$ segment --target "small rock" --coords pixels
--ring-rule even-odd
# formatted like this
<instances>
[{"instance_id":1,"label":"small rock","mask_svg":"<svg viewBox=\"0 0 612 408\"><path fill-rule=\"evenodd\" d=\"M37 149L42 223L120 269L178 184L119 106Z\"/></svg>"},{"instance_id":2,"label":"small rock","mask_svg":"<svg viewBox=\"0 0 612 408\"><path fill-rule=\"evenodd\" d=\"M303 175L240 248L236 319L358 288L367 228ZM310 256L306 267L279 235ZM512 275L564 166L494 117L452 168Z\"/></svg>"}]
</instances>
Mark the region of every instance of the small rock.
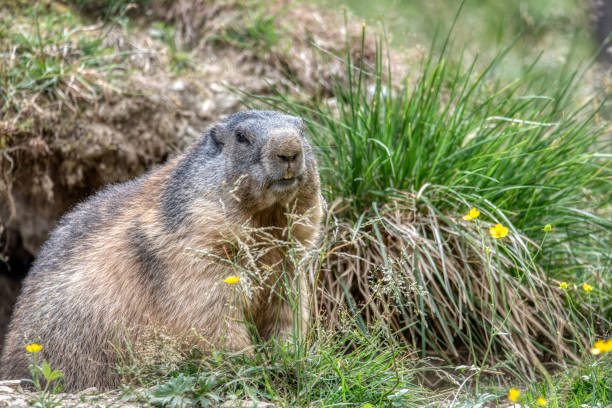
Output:
<instances>
[{"instance_id":1,"label":"small rock","mask_svg":"<svg viewBox=\"0 0 612 408\"><path fill-rule=\"evenodd\" d=\"M270 408L274 407L274 403L257 401L243 400L228 400L223 403L220 407L225 407L230 408L228 407L243 408Z\"/></svg>"},{"instance_id":2,"label":"small rock","mask_svg":"<svg viewBox=\"0 0 612 408\"><path fill-rule=\"evenodd\" d=\"M98 391L96 387L90 387L80 392L80 394L85 395L89 395L98 393Z\"/></svg>"},{"instance_id":3,"label":"small rock","mask_svg":"<svg viewBox=\"0 0 612 408\"><path fill-rule=\"evenodd\" d=\"M205 119L209 119L213 117L213 113L214 105L213 101L211 99L207 99L201 103L197 111L197 114L200 118Z\"/></svg>"},{"instance_id":4,"label":"small rock","mask_svg":"<svg viewBox=\"0 0 612 408\"><path fill-rule=\"evenodd\" d=\"M209 85L209 87L212 91L216 93L225 91L226 89L224 86L218 83L213 83Z\"/></svg>"},{"instance_id":5,"label":"small rock","mask_svg":"<svg viewBox=\"0 0 612 408\"><path fill-rule=\"evenodd\" d=\"M174 91L183 91L185 88L185 83L181 80L177 80L172 84L171 89Z\"/></svg>"},{"instance_id":6,"label":"small rock","mask_svg":"<svg viewBox=\"0 0 612 408\"><path fill-rule=\"evenodd\" d=\"M232 94L226 93L224 94L219 94L215 95L216 109L221 112L225 112L235 110L236 106L240 104L239 98Z\"/></svg>"},{"instance_id":7,"label":"small rock","mask_svg":"<svg viewBox=\"0 0 612 408\"><path fill-rule=\"evenodd\" d=\"M21 383L21 381L19 380L3 380L1 381L0 382L0 386L4 386L9 387L14 389L18 389L20 387Z\"/></svg>"},{"instance_id":8,"label":"small rock","mask_svg":"<svg viewBox=\"0 0 612 408\"><path fill-rule=\"evenodd\" d=\"M28 408L29 406L29 405L24 399L18 398L11 402L10 408Z\"/></svg>"}]
</instances>

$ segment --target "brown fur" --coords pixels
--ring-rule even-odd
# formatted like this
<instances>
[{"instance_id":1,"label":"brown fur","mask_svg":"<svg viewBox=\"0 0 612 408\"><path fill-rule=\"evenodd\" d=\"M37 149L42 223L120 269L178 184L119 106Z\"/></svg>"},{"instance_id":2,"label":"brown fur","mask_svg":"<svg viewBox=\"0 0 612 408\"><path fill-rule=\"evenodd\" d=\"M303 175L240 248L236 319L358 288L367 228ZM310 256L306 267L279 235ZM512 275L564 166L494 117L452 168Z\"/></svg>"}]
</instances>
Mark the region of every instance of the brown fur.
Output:
<instances>
[{"instance_id":1,"label":"brown fur","mask_svg":"<svg viewBox=\"0 0 612 408\"><path fill-rule=\"evenodd\" d=\"M321 202L317 169L310 147L304 139L304 173L297 188L274 193L265 190L254 175L243 179L230 174L234 169L220 169L201 183L224 183L223 194L209 193L194 196L187 201L188 216L180 223L170 223L162 198L182 162L193 159L195 149L131 184L118 186L89 200L67 217L56 230L25 282L14 312L1 361L0 378L29 376L27 368L31 358L25 351L25 345L34 342L43 344L41 356L63 372L67 389L78 389L94 386L104 389L116 386L119 379L111 373L117 362L117 351L112 348L119 345L122 327L131 342L136 343L141 332L151 326L160 327L179 336L187 336L194 328L204 341L199 347L242 351L251 347L251 339L244 321L252 317L260 336L265 340L293 332L294 310L281 295L296 294L301 289L299 330L304 331L308 317L307 292L304 278L295 273L295 266L286 256L287 235L291 233L300 258L317 240L321 215ZM287 149L293 152L296 148L295 131L290 129L275 140L273 153L268 142L261 150L264 165ZM243 279L238 285L223 284L222 279L239 272L222 259L234 260L243 272L250 270L254 274L240 273ZM222 153L234 160L242 146L226 135ZM240 295L241 283L253 283L253 288L247 296ZM253 133L266 140L270 131L254 127ZM265 172L271 173L286 164L274 162ZM284 276L288 286L277 285L280 276ZM265 121L267 116L254 112L255 117ZM190 248L206 253L198 257ZM91 222L87 214L97 214ZM288 220L296 224L288 229Z\"/></svg>"}]
</instances>

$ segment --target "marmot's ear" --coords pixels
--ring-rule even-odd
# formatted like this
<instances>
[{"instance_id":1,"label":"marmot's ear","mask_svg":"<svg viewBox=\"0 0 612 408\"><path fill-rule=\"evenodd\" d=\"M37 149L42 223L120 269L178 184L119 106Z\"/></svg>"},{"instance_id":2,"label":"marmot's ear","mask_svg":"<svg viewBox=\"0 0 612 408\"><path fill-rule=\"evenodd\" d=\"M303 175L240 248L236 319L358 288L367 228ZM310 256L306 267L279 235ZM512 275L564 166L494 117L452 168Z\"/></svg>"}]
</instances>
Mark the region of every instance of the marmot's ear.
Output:
<instances>
[{"instance_id":1,"label":"marmot's ear","mask_svg":"<svg viewBox=\"0 0 612 408\"><path fill-rule=\"evenodd\" d=\"M212 155L216 155L222 152L224 144L220 139L218 134L218 130L216 126L213 126L208 132L206 137L207 141L206 144L207 148L207 152Z\"/></svg>"}]
</instances>

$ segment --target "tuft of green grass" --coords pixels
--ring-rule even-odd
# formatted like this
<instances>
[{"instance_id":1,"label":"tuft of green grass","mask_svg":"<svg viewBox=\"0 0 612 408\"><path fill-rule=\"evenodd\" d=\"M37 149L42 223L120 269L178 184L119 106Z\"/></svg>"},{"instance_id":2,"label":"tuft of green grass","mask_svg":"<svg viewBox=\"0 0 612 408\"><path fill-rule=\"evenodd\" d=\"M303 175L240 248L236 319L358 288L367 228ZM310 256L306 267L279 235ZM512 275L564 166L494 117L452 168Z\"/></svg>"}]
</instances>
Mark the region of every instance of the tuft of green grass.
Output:
<instances>
[{"instance_id":1,"label":"tuft of green grass","mask_svg":"<svg viewBox=\"0 0 612 408\"><path fill-rule=\"evenodd\" d=\"M109 20L113 18L119 18L123 17L133 8L144 10L152 3L160 0L72 0L72 1L78 9L87 13L102 16L104 20Z\"/></svg>"},{"instance_id":2,"label":"tuft of green grass","mask_svg":"<svg viewBox=\"0 0 612 408\"><path fill-rule=\"evenodd\" d=\"M395 90L390 77L383 83L382 54L374 72L348 70L348 83L336 86L337 113L330 107L308 111L295 105L285 106L311 119L309 125L320 149L324 178L331 189L327 191L329 199L340 197L350 200L353 213L358 214L370 207L373 202L382 202L394 191L417 191L428 185L442 186L471 203L481 205L488 201L507 214L517 227L535 237L543 236L539 231L548 223L567 236L583 237L586 232L606 232L612 224L598 213L606 209L606 199L609 195L611 141L601 137L608 125L597 121L597 110L590 109L602 101L586 100L576 107L570 97L580 79L575 76L555 78L534 78L528 74L509 83L496 82L492 77L503 55L494 60L482 72L475 72L473 62L465 70L462 58L454 64L443 54L436 58L432 56L424 63L421 76L413 87L404 79L402 89ZM586 209L590 214L579 214Z\"/></svg>"},{"instance_id":3,"label":"tuft of green grass","mask_svg":"<svg viewBox=\"0 0 612 408\"><path fill-rule=\"evenodd\" d=\"M423 64L420 76L393 82L379 46L374 68L347 57L347 80L336 83L333 104L301 105L281 94L271 97L255 97L258 101L304 118L320 154L321 173L328 202L341 202L335 215L346 222L344 230L330 225L330 240L338 249L326 261L323 288L331 293L323 303L325 310L338 310L337 303L349 303L369 321L386 318L399 337L422 349L455 361L462 358L480 369L499 370L530 376L545 371L544 363L569 357L576 361L592 338L610 325L610 277L612 230L609 204L612 190L611 139L603 137L608 125L598 120L598 111L605 101L578 98L582 70L545 78L532 70L509 82L497 79L496 72L510 48L503 51L481 70L475 61L465 61L463 55L452 56L447 41L438 53L432 52ZM489 228L498 222L510 228L508 239L490 239ZM460 221L472 206L484 213L476 222ZM572 282L576 290L568 294L556 287L561 280ZM591 295L579 287L585 280L596 285ZM568 308L563 299L575 302ZM418 291L400 289L415 286ZM552 231L543 231L548 223Z\"/></svg>"},{"instance_id":4,"label":"tuft of green grass","mask_svg":"<svg viewBox=\"0 0 612 408\"><path fill-rule=\"evenodd\" d=\"M95 97L102 82L117 75L123 65L125 56L110 47L104 45L103 39L95 33L79 29L84 24L67 8L46 8L38 3L33 5L23 5L15 9L3 10L9 17L0 21L0 45L2 64L0 64L0 98L2 102L2 111L11 108L19 110L19 106L27 96L43 93L50 100L62 99L72 106L74 99Z\"/></svg>"},{"instance_id":5,"label":"tuft of green grass","mask_svg":"<svg viewBox=\"0 0 612 408\"><path fill-rule=\"evenodd\" d=\"M344 333L317 332L310 343L302 342L284 345L273 342L258 345L252 354L235 354L215 351L211 356L200 360L188 359L174 372L165 378L149 378L149 392L145 397L150 404L162 406L177 406L181 404L206 406L224 401L246 401L250 403L272 403L284 406L360 406L364 405L415 407L441 400L448 396L447 392L435 393L417 384L419 370L413 357L405 349L395 348L385 341L382 332L373 330L366 334L356 329L353 322L348 321Z\"/></svg>"},{"instance_id":6,"label":"tuft of green grass","mask_svg":"<svg viewBox=\"0 0 612 408\"><path fill-rule=\"evenodd\" d=\"M282 34L280 26L278 28L277 19L285 11L283 10L269 15L265 10L259 8L255 10L242 10L240 17L241 24L231 24L221 29L220 32L212 35L210 40L213 45L219 46L227 44L240 49L250 50L257 54L265 54L269 53L280 43Z\"/></svg>"},{"instance_id":7,"label":"tuft of green grass","mask_svg":"<svg viewBox=\"0 0 612 408\"><path fill-rule=\"evenodd\" d=\"M175 28L162 22L154 22L149 32L152 37L165 44L168 50L168 53L170 68L173 73L180 73L186 71L190 71L195 68L195 64L190 54L183 49L177 42L176 37Z\"/></svg>"}]
</instances>

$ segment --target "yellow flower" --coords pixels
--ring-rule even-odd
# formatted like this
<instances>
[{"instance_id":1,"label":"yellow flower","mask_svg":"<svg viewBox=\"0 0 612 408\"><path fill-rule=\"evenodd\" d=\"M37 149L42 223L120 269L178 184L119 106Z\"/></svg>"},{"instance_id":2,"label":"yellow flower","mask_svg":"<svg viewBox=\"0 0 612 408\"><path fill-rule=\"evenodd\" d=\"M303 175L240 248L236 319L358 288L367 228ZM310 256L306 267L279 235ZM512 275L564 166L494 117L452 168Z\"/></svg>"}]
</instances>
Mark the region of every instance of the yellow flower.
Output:
<instances>
[{"instance_id":1,"label":"yellow flower","mask_svg":"<svg viewBox=\"0 0 612 408\"><path fill-rule=\"evenodd\" d=\"M230 284L235 284L239 282L240 281L240 277L238 276L232 276L234 275L227 277L223 282Z\"/></svg>"},{"instance_id":2,"label":"yellow flower","mask_svg":"<svg viewBox=\"0 0 612 408\"><path fill-rule=\"evenodd\" d=\"M472 220L476 218L480 215L480 211L475 208L472 208L467 214L463 216L463 220L470 221L468 220Z\"/></svg>"},{"instance_id":3,"label":"yellow flower","mask_svg":"<svg viewBox=\"0 0 612 408\"><path fill-rule=\"evenodd\" d=\"M596 355L607 352L612 351L612 339L608 339L607 341L599 340L594 343L594 347L590 350L591 354Z\"/></svg>"},{"instance_id":4,"label":"yellow flower","mask_svg":"<svg viewBox=\"0 0 612 408\"><path fill-rule=\"evenodd\" d=\"M43 347L42 345L36 344L31 344L26 346L26 350L31 353L37 353L41 351Z\"/></svg>"},{"instance_id":5,"label":"yellow flower","mask_svg":"<svg viewBox=\"0 0 612 408\"><path fill-rule=\"evenodd\" d=\"M508 228L501 225L501 224L497 224L489 230L493 238L497 238L495 239L506 237L508 233Z\"/></svg>"},{"instance_id":6,"label":"yellow flower","mask_svg":"<svg viewBox=\"0 0 612 408\"><path fill-rule=\"evenodd\" d=\"M552 231L552 227L551 224L546 224L543 229L546 232L550 232Z\"/></svg>"},{"instance_id":7,"label":"yellow flower","mask_svg":"<svg viewBox=\"0 0 612 408\"><path fill-rule=\"evenodd\" d=\"M548 401L542 397L538 397L537 402L538 405L544 407L546 407L548 405Z\"/></svg>"},{"instance_id":8,"label":"yellow flower","mask_svg":"<svg viewBox=\"0 0 612 408\"><path fill-rule=\"evenodd\" d=\"M593 289L593 287L589 285L589 284L585 282L582 287L583 287L583 290L588 293L592 291Z\"/></svg>"},{"instance_id":9,"label":"yellow flower","mask_svg":"<svg viewBox=\"0 0 612 408\"><path fill-rule=\"evenodd\" d=\"M517 388L511 388L509 391L508 395L508 399L512 402L514 402L518 401L518 399L521 393L521 391L516 389Z\"/></svg>"},{"instance_id":10,"label":"yellow flower","mask_svg":"<svg viewBox=\"0 0 612 408\"><path fill-rule=\"evenodd\" d=\"M559 284L559 288L563 289L564 290L568 288L569 286L570 285L566 282L562 282Z\"/></svg>"}]
</instances>

